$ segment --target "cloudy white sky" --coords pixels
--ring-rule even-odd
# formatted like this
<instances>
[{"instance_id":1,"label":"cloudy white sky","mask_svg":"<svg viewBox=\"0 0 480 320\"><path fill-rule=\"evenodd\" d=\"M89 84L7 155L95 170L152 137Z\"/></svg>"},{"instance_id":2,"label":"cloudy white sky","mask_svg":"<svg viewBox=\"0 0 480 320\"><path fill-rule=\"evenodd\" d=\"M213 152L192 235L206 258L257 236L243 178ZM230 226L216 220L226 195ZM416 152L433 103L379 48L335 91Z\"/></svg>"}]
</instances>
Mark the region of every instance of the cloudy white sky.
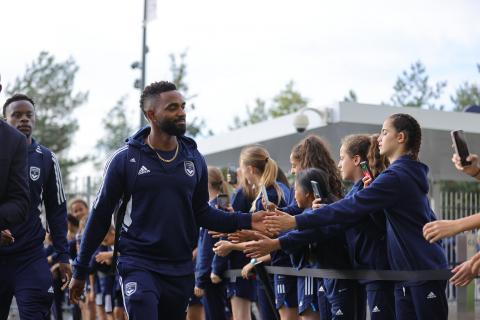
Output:
<instances>
[{"instance_id":1,"label":"cloudy white sky","mask_svg":"<svg viewBox=\"0 0 480 320\"><path fill-rule=\"evenodd\" d=\"M271 98L293 78L297 89L311 101L311 106L322 105L341 99L351 88L357 92L360 102L375 103L389 100L396 77L413 62L419 59L425 64L433 82L447 79L448 85L443 101L448 104L450 95L463 81L480 82L476 66L480 61L480 25L478 21L480 2L475 0L437 1L318 1L248 0L238 1L158 0L157 19L148 25L148 40L147 83L170 78L168 55L188 49L188 81L191 93L196 93L197 112L215 133L226 131L235 114L244 115L245 104L252 104L256 97ZM132 122L138 123L138 91L132 88L139 71L130 69L130 64L141 57L141 25L143 1L122 0L80 1L50 0L0 1L0 70L4 85L13 81L42 50L47 50L62 60L72 56L80 67L75 89L90 91L89 101L76 112L80 126L70 153L75 156L91 153L98 137L102 136L101 119L120 97L127 94ZM6 98L2 92L0 102Z\"/></svg>"}]
</instances>

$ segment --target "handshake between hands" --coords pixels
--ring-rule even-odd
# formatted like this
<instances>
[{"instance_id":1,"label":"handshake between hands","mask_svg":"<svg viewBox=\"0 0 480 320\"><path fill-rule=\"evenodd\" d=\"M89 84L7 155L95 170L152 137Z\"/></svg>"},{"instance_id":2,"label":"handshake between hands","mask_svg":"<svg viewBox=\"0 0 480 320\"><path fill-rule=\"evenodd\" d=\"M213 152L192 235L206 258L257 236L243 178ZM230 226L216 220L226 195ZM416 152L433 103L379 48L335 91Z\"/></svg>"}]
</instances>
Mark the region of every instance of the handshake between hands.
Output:
<instances>
[{"instance_id":1,"label":"handshake between hands","mask_svg":"<svg viewBox=\"0 0 480 320\"><path fill-rule=\"evenodd\" d=\"M295 217L287 213L280 211L274 204L270 203L263 206L269 209L267 210L258 211L252 214L252 230L241 230L231 234L220 233L213 231L208 232L215 238L224 238L215 244L214 251L218 256L225 256L234 250L244 252L248 257L257 259L267 255L274 251L281 249L280 241L276 237L282 232L296 228L296 224ZM321 206L321 200L317 199L313 206L317 208Z\"/></svg>"}]
</instances>

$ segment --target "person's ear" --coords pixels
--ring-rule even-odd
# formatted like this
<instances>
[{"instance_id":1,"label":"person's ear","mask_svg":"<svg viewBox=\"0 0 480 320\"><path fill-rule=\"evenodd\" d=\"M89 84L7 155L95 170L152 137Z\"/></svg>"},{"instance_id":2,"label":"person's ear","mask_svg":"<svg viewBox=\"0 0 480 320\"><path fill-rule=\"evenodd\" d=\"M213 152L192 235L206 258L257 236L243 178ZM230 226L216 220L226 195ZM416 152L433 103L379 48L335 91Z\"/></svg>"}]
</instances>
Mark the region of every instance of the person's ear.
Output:
<instances>
[{"instance_id":1,"label":"person's ear","mask_svg":"<svg viewBox=\"0 0 480 320\"><path fill-rule=\"evenodd\" d=\"M405 143L407 139L407 137L405 133L405 132L402 131L397 134L397 142L400 144Z\"/></svg>"},{"instance_id":2,"label":"person's ear","mask_svg":"<svg viewBox=\"0 0 480 320\"><path fill-rule=\"evenodd\" d=\"M146 118L151 122L155 122L155 116L154 111L150 110L149 110L144 113Z\"/></svg>"},{"instance_id":3,"label":"person's ear","mask_svg":"<svg viewBox=\"0 0 480 320\"><path fill-rule=\"evenodd\" d=\"M357 167L359 166L362 159L361 158L359 155L355 155L353 158L354 165Z\"/></svg>"}]
</instances>

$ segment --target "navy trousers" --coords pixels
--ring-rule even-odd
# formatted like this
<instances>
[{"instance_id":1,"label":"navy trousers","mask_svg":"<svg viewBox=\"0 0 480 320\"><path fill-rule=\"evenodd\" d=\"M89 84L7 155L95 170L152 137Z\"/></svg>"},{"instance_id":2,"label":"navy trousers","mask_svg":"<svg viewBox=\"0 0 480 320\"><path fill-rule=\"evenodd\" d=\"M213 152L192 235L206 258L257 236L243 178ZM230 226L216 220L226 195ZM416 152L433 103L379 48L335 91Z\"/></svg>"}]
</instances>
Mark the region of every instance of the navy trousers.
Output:
<instances>
[{"instance_id":1,"label":"navy trousers","mask_svg":"<svg viewBox=\"0 0 480 320\"><path fill-rule=\"evenodd\" d=\"M0 257L0 320L7 319L13 296L15 296L19 311L21 320L31 320L48 319L53 300L54 292L52 285L52 278L49 266L43 250L39 250L31 254L12 257Z\"/></svg>"},{"instance_id":2,"label":"navy trousers","mask_svg":"<svg viewBox=\"0 0 480 320\"><path fill-rule=\"evenodd\" d=\"M421 285L405 287L398 284L395 287L395 302L396 316L397 320L446 320L448 317L448 305L445 292L446 288L446 281L428 281Z\"/></svg>"},{"instance_id":3,"label":"navy trousers","mask_svg":"<svg viewBox=\"0 0 480 320\"><path fill-rule=\"evenodd\" d=\"M121 284L124 301L128 315L130 320L159 319L184 320L186 316L186 312L188 304L188 300L194 287L194 274L183 276L173 276L161 275L150 271L131 268L121 263L117 266L120 274L119 280Z\"/></svg>"}]
</instances>

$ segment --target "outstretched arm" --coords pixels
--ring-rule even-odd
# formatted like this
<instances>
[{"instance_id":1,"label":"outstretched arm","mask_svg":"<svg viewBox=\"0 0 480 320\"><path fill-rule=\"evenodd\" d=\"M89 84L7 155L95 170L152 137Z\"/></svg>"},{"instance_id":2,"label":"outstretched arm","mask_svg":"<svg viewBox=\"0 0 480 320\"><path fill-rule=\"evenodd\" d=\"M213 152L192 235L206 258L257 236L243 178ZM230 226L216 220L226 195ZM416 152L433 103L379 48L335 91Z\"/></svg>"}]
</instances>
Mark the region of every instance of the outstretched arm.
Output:
<instances>
[{"instance_id":1,"label":"outstretched arm","mask_svg":"<svg viewBox=\"0 0 480 320\"><path fill-rule=\"evenodd\" d=\"M453 220L439 220L428 223L423 227L423 234L426 240L432 243L440 240L444 238L450 237L465 231L476 229L480 227L480 213L477 213L470 216L459 219Z\"/></svg>"}]
</instances>

